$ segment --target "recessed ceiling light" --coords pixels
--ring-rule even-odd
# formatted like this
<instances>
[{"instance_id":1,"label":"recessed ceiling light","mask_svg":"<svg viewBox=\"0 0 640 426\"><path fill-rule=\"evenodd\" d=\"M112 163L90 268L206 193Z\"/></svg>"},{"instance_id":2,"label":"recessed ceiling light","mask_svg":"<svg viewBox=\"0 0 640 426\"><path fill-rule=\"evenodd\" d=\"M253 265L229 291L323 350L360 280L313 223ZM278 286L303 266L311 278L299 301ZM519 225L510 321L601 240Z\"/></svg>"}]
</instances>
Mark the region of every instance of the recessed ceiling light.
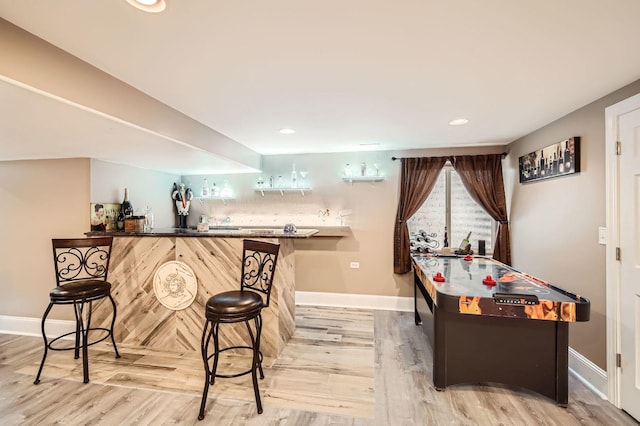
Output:
<instances>
[{"instance_id":1,"label":"recessed ceiling light","mask_svg":"<svg viewBox=\"0 0 640 426\"><path fill-rule=\"evenodd\" d=\"M283 134L293 134L297 132L293 129L287 128L284 128L279 130L279 132Z\"/></svg>"},{"instance_id":2,"label":"recessed ceiling light","mask_svg":"<svg viewBox=\"0 0 640 426\"><path fill-rule=\"evenodd\" d=\"M165 0L127 0L128 3L139 9L147 12L156 13L161 12L165 10L166 6Z\"/></svg>"},{"instance_id":3,"label":"recessed ceiling light","mask_svg":"<svg viewBox=\"0 0 640 426\"><path fill-rule=\"evenodd\" d=\"M468 119L464 118L458 118L449 122L450 125L455 126L463 125L468 123L469 121Z\"/></svg>"}]
</instances>

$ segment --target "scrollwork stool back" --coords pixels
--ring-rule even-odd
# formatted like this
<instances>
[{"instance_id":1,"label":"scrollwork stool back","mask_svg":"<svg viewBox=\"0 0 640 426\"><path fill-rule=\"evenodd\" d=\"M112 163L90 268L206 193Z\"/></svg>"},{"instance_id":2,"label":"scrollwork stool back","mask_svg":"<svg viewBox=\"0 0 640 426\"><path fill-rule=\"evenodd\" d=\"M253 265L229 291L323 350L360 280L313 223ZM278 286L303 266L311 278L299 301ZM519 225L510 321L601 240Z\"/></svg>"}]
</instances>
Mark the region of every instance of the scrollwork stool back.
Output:
<instances>
[{"instance_id":1,"label":"scrollwork stool back","mask_svg":"<svg viewBox=\"0 0 640 426\"><path fill-rule=\"evenodd\" d=\"M43 316L41 326L45 347L43 357L34 384L38 384L47 356L48 350L74 350L74 358L78 359L82 349L82 355L84 383L89 383L88 347L111 337L116 357L120 357L117 348L113 332L116 316L116 305L110 293L111 285L107 280L110 257L113 237L99 237L97 238L62 239L53 239L52 243L56 280L56 287L50 291L50 302ZM45 322L51 310L54 305L73 305L76 324L75 330L48 341L45 330ZM106 298L109 299L113 307L113 314L110 328L99 327L91 328L92 302ZM74 334L75 344L71 347L55 347L59 340ZM90 332L101 332L102 336L92 341L88 341Z\"/></svg>"},{"instance_id":2,"label":"scrollwork stool back","mask_svg":"<svg viewBox=\"0 0 640 426\"><path fill-rule=\"evenodd\" d=\"M211 297L206 304L205 313L206 320L202 336L201 349L205 372L205 382L198 420L204 419L209 386L214 384L216 377L225 378L236 377L251 373L252 377L257 410L260 415L263 411L259 391L257 376L259 371L260 379L264 379L260 346L262 323L261 310L269 306L270 296L279 250L279 243L251 240L243 240L243 255L240 282L240 290L223 292ZM221 374L217 372L218 361L221 353L232 349L247 349L253 352L251 368L236 374ZM221 324L239 323L244 322L247 329L251 345L242 345L220 348L219 341L219 328Z\"/></svg>"}]
</instances>

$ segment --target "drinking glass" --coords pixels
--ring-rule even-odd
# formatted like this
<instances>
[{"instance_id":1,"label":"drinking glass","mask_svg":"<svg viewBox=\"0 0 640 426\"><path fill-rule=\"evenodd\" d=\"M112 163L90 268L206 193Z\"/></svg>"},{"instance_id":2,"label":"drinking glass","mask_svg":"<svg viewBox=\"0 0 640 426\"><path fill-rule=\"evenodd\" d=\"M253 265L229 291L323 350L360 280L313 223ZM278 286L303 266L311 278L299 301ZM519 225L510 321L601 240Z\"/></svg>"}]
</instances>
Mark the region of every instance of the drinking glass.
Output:
<instances>
[{"instance_id":1,"label":"drinking glass","mask_svg":"<svg viewBox=\"0 0 640 426\"><path fill-rule=\"evenodd\" d=\"M153 229L154 225L154 215L150 206L147 206L146 208L144 224L144 229L145 231L149 231Z\"/></svg>"},{"instance_id":2,"label":"drinking glass","mask_svg":"<svg viewBox=\"0 0 640 426\"><path fill-rule=\"evenodd\" d=\"M306 178L308 174L308 172L306 171L300 171L299 174L301 178L301 186L302 188L306 188Z\"/></svg>"}]
</instances>

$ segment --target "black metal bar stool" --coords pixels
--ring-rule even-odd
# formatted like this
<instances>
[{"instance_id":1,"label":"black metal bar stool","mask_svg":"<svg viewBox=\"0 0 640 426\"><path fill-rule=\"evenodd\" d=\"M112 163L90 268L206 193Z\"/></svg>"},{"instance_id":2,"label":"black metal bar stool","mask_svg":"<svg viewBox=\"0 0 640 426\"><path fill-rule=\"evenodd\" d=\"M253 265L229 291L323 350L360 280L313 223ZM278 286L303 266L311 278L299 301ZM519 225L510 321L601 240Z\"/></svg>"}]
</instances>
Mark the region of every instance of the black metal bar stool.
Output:
<instances>
[{"instance_id":1,"label":"black metal bar stool","mask_svg":"<svg viewBox=\"0 0 640 426\"><path fill-rule=\"evenodd\" d=\"M99 237L97 238L62 239L52 239L53 254L56 276L56 287L50 291L50 302L42 318L42 333L45 344L44 354L34 384L38 384L49 349L54 350L74 350L74 358L78 360L80 348L82 351L84 383L89 383L88 354L88 347L111 337L116 357L120 358L113 334L113 330L116 317L116 305L110 293L111 285L107 280L108 270L113 237ZM76 323L76 330L68 333L48 341L45 331L45 323L48 315L54 305L73 305ZM113 315L110 328L95 327L91 328L92 301L108 298L113 306ZM53 347L58 340L73 334L75 335L75 344L71 347ZM89 331L101 331L104 335L89 343Z\"/></svg>"},{"instance_id":2,"label":"black metal bar stool","mask_svg":"<svg viewBox=\"0 0 640 426\"><path fill-rule=\"evenodd\" d=\"M258 413L263 413L258 386L257 370L260 374L260 379L264 379L264 375L261 362L260 343L262 322L261 313L262 309L269 306L271 288L275 271L280 244L261 241L249 240L243 240L243 258L241 275L240 290L220 293L210 298L207 303L205 312L206 322L203 331L201 348L205 371L205 382L200 411L198 418L202 420L205 416L206 403L209 386L214 384L216 377L227 378L236 377L251 373ZM236 374L221 374L217 373L218 360L221 353L233 349L250 349L253 354L251 368ZM245 322L252 346L242 345L219 349L219 328L221 324ZM213 353L209 355L209 349L213 342ZM250 324L253 319L254 331L252 331ZM260 293L267 295L265 301Z\"/></svg>"}]
</instances>

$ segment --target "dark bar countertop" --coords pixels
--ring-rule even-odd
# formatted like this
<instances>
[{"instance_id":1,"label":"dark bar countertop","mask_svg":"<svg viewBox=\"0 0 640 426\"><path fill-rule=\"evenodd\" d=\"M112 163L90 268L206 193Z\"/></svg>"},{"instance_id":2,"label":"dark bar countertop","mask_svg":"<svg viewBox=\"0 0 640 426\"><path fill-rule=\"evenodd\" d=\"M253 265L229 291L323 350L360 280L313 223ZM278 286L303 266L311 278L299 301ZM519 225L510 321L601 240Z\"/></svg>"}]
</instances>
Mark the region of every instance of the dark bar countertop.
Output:
<instances>
[{"instance_id":1,"label":"dark bar countertop","mask_svg":"<svg viewBox=\"0 0 640 426\"><path fill-rule=\"evenodd\" d=\"M295 233L284 233L283 228L249 227L218 226L212 228L207 231L199 231L189 228L159 228L141 232L107 231L94 231L86 232L85 235L89 236L142 237L222 237L231 238L235 237L242 238L252 237L257 238L309 238L319 233L319 229L303 228L298 228Z\"/></svg>"}]
</instances>

